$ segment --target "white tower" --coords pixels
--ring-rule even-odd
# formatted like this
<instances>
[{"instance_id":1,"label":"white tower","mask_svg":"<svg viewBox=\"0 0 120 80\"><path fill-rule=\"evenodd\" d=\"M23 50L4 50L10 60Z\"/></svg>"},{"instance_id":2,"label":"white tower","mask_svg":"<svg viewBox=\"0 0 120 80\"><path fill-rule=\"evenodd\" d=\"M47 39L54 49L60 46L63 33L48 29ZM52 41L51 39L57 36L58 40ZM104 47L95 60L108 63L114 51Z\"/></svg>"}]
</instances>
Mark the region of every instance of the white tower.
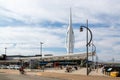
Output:
<instances>
[{"instance_id":1,"label":"white tower","mask_svg":"<svg viewBox=\"0 0 120 80\"><path fill-rule=\"evenodd\" d=\"M67 54L72 54L73 53L74 45L74 34L72 26L72 16L71 7L70 9L70 15L69 20L69 24L67 32L66 43Z\"/></svg>"}]
</instances>

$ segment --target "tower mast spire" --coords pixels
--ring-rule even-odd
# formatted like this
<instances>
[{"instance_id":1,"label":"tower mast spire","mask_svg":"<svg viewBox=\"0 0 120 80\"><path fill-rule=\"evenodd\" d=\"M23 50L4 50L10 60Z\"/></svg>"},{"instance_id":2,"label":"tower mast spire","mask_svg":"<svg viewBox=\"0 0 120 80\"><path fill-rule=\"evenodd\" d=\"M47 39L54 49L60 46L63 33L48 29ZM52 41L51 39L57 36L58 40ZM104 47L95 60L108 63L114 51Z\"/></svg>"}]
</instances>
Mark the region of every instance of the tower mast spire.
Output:
<instances>
[{"instance_id":1,"label":"tower mast spire","mask_svg":"<svg viewBox=\"0 0 120 80\"><path fill-rule=\"evenodd\" d=\"M72 11L70 7L70 9L69 22L69 24L67 34L66 42L67 54L72 54L73 53L74 45L74 34L72 26Z\"/></svg>"}]
</instances>

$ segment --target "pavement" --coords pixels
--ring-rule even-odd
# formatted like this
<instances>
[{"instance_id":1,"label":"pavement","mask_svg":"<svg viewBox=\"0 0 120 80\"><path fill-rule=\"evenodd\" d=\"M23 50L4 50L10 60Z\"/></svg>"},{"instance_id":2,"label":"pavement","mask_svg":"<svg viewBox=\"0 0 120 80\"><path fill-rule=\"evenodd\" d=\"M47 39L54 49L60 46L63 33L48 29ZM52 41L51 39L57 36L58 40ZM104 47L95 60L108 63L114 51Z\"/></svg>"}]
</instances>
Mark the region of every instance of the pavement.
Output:
<instances>
[{"instance_id":1,"label":"pavement","mask_svg":"<svg viewBox=\"0 0 120 80\"><path fill-rule=\"evenodd\" d=\"M63 79L53 78L45 77L34 75L22 75L18 74L20 75L16 74L12 74L0 73L0 80L65 80Z\"/></svg>"},{"instance_id":2,"label":"pavement","mask_svg":"<svg viewBox=\"0 0 120 80\"><path fill-rule=\"evenodd\" d=\"M86 68L82 68L80 69L69 73L65 72L65 69L61 70L62 69L52 69L44 70L44 72L37 70L31 70L33 71L29 70L26 70L26 74L29 75L34 75L46 77L56 78L68 80L120 80L120 78L118 77L113 77L107 76L101 73L101 69L95 70L93 70L87 77L86 74ZM0 73L13 74L19 74L19 71L17 70L4 69L0 69Z\"/></svg>"}]
</instances>

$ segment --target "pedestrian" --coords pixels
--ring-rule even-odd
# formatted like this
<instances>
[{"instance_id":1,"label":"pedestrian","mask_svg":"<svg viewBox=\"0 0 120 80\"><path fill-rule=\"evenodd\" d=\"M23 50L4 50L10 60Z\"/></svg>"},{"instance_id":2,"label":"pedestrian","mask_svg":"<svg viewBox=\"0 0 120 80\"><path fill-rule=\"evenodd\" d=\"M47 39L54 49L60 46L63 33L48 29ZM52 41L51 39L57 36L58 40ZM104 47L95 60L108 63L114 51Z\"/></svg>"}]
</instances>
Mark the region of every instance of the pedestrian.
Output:
<instances>
[{"instance_id":1,"label":"pedestrian","mask_svg":"<svg viewBox=\"0 0 120 80\"><path fill-rule=\"evenodd\" d=\"M24 74L25 70L24 72L24 67L22 65L19 69L20 73L23 74Z\"/></svg>"}]
</instances>

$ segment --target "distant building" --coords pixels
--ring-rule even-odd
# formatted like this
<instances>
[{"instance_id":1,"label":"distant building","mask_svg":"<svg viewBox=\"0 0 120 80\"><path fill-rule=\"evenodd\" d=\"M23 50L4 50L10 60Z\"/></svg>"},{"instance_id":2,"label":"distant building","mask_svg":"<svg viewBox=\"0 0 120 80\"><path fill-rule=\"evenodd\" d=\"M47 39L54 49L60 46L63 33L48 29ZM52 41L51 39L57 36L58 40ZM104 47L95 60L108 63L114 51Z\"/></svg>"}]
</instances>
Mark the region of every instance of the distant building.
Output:
<instances>
[{"instance_id":1,"label":"distant building","mask_svg":"<svg viewBox=\"0 0 120 80\"><path fill-rule=\"evenodd\" d=\"M26 59L32 59L41 58L42 56L43 55L26 55L28 56L20 55L7 55L3 54L0 56L0 60L13 60ZM50 57L54 55L52 54L46 54L44 56L46 57Z\"/></svg>"}]
</instances>

